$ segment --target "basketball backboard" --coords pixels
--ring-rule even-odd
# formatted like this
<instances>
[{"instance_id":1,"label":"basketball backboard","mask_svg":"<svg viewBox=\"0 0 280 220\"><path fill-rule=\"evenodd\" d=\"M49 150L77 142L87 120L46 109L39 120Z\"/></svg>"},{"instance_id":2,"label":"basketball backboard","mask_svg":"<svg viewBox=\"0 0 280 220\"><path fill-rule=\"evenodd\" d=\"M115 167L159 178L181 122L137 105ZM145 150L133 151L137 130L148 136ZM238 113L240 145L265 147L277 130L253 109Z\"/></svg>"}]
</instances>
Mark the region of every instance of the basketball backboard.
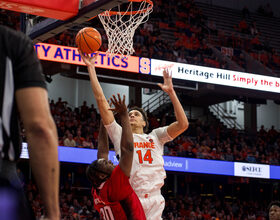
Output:
<instances>
[{"instance_id":1,"label":"basketball backboard","mask_svg":"<svg viewBox=\"0 0 280 220\"><path fill-rule=\"evenodd\" d=\"M68 29L74 28L75 26L79 26L79 28L82 26L87 26L87 22L93 17L104 11L112 8L123 3L128 2L128 0L85 0L81 2L80 10L77 15L65 21L48 18L43 20L31 27L27 33L34 43L42 42Z\"/></svg>"}]
</instances>

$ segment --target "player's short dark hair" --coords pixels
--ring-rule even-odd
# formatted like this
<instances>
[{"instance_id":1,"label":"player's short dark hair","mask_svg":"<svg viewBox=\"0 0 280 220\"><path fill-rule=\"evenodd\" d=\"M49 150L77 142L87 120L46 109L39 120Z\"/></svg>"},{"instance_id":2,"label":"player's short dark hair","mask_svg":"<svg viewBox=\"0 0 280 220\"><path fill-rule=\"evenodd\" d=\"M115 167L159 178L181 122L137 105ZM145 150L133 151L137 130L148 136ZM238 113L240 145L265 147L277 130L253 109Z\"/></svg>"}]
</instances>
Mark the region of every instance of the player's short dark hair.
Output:
<instances>
[{"instance_id":1,"label":"player's short dark hair","mask_svg":"<svg viewBox=\"0 0 280 220\"><path fill-rule=\"evenodd\" d=\"M148 130L149 125L148 120L147 114L145 110L142 108L135 106L134 106L130 108L129 111L129 112L133 110L135 110L139 111L142 115L144 122L145 120L146 126L144 128L144 132L147 132Z\"/></svg>"},{"instance_id":2,"label":"player's short dark hair","mask_svg":"<svg viewBox=\"0 0 280 220\"><path fill-rule=\"evenodd\" d=\"M269 211L271 207L275 205L276 206L280 207L280 201L276 200L278 201L273 201L269 204L268 208L268 212Z\"/></svg>"},{"instance_id":3,"label":"player's short dark hair","mask_svg":"<svg viewBox=\"0 0 280 220\"><path fill-rule=\"evenodd\" d=\"M107 175L110 176L111 172L105 167L105 163L109 163L113 165L113 164L109 159L108 161L104 159L99 159L94 161L87 167L86 171L86 175L89 181L92 182L96 181L97 175L97 173L102 173Z\"/></svg>"}]
</instances>

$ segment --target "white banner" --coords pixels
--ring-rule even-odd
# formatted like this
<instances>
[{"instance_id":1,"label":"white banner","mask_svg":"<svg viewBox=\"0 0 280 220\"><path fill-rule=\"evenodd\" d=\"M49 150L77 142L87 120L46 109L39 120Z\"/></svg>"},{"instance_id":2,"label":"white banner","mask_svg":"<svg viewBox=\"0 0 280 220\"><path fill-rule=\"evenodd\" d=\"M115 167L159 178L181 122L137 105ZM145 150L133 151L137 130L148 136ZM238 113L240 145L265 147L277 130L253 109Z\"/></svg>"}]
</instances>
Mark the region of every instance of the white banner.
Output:
<instances>
[{"instance_id":1,"label":"white banner","mask_svg":"<svg viewBox=\"0 0 280 220\"><path fill-rule=\"evenodd\" d=\"M270 169L269 165L255 164L250 163L246 163L234 162L234 176L246 177L265 178L269 179L270 177Z\"/></svg>"},{"instance_id":2,"label":"white banner","mask_svg":"<svg viewBox=\"0 0 280 220\"><path fill-rule=\"evenodd\" d=\"M163 69L168 68L172 73L173 78L193 81L207 83L236 87L248 89L252 89L256 90L272 92L276 93L280 93L280 78L254 74L247 73L228 70L213 68L173 62L153 59L151 59L151 75L162 76Z\"/></svg>"}]
</instances>

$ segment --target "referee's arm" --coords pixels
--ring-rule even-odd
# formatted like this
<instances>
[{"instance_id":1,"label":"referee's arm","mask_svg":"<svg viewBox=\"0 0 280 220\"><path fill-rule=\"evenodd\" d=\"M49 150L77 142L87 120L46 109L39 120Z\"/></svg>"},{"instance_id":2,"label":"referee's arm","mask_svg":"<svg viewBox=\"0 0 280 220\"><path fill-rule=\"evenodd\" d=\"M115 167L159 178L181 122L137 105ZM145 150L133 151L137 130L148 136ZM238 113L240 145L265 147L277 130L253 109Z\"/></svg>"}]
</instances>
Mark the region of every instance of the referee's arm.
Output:
<instances>
[{"instance_id":1,"label":"referee's arm","mask_svg":"<svg viewBox=\"0 0 280 220\"><path fill-rule=\"evenodd\" d=\"M48 219L56 220L60 219L59 202L59 173L58 150L57 151L58 143L57 130L49 109L48 96L46 89L38 87L29 87L16 90L15 95L18 109L26 131L31 166L44 203L46 207Z\"/></svg>"}]
</instances>

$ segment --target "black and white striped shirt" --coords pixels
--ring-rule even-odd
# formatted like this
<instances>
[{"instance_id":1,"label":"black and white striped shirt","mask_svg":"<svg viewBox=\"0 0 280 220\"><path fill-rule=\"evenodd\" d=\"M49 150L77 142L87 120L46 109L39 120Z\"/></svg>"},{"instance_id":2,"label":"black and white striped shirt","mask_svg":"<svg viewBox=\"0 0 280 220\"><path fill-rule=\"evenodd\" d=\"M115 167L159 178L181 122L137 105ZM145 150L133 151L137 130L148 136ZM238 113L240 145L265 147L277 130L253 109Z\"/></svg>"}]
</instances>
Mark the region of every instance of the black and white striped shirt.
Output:
<instances>
[{"instance_id":1,"label":"black and white striped shirt","mask_svg":"<svg viewBox=\"0 0 280 220\"><path fill-rule=\"evenodd\" d=\"M41 87L46 88L46 86L42 72L42 68L35 52L31 40L21 32L17 32L4 26L0 25L0 158L7 160L14 161L19 158L21 150L21 141L19 133L19 122L15 99L15 92L16 90L28 87Z\"/></svg>"}]
</instances>

